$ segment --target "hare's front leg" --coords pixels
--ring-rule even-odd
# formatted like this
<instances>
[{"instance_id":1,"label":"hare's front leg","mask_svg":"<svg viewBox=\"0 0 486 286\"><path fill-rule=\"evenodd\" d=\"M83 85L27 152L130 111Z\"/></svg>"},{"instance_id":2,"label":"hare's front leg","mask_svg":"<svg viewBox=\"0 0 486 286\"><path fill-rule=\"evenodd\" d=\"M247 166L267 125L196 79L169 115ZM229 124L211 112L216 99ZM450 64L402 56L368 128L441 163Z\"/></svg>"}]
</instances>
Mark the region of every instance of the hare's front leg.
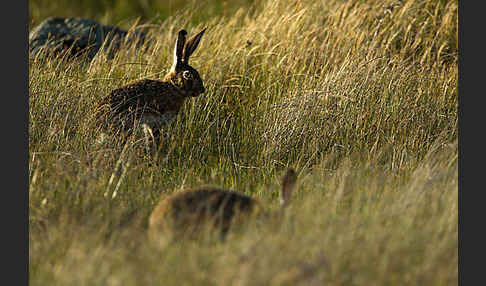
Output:
<instances>
[{"instance_id":1,"label":"hare's front leg","mask_svg":"<svg viewBox=\"0 0 486 286\"><path fill-rule=\"evenodd\" d=\"M160 145L161 135L162 129L168 124L176 118L176 114L170 114L158 115L148 114L143 116L141 122L144 135L145 145L146 151L152 156L156 155L158 151L158 146Z\"/></svg>"},{"instance_id":2,"label":"hare's front leg","mask_svg":"<svg viewBox=\"0 0 486 286\"><path fill-rule=\"evenodd\" d=\"M148 124L144 123L143 122L142 127L144 135L144 144L147 154L152 157L157 154L157 148L156 139L154 135L153 129Z\"/></svg>"}]
</instances>

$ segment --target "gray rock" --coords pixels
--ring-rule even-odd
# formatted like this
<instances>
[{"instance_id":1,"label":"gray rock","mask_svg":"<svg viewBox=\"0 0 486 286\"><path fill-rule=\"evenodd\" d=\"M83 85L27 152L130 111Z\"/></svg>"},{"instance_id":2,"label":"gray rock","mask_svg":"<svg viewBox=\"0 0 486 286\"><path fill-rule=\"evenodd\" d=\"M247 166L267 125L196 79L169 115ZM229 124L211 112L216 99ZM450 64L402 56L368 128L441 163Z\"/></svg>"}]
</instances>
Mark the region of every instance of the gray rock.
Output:
<instances>
[{"instance_id":1,"label":"gray rock","mask_svg":"<svg viewBox=\"0 0 486 286\"><path fill-rule=\"evenodd\" d=\"M67 18L49 17L29 32L29 48L33 56L39 52L45 50L46 54L53 55L57 55L62 52L69 51L70 55L75 57L81 55L86 54L88 59L91 61L106 40L105 49L108 49L110 57L116 52L125 40L127 44L134 43L139 47L146 41L146 34L140 31L135 31L131 33L115 26L103 25L90 19L76 18Z\"/></svg>"}]
</instances>

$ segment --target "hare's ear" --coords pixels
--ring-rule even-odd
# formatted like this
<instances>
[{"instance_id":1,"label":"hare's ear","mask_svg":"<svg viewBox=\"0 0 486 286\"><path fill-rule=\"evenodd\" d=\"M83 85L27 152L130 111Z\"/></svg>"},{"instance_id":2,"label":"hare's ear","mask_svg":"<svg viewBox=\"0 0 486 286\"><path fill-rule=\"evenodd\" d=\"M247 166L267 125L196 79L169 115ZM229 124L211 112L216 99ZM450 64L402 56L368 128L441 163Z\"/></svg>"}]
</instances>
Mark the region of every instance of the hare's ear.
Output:
<instances>
[{"instance_id":1,"label":"hare's ear","mask_svg":"<svg viewBox=\"0 0 486 286\"><path fill-rule=\"evenodd\" d=\"M289 204L294 187L297 179L297 175L295 171L291 168L289 168L284 176L282 180L282 184L281 203L281 207L282 209L286 207Z\"/></svg>"},{"instance_id":2,"label":"hare's ear","mask_svg":"<svg viewBox=\"0 0 486 286\"><path fill-rule=\"evenodd\" d=\"M202 31L192 37L188 40L186 45L184 49L184 55L183 60L184 58L184 63L188 64L189 62L189 58L193 53L196 49L206 29L205 27Z\"/></svg>"},{"instance_id":3,"label":"hare's ear","mask_svg":"<svg viewBox=\"0 0 486 286\"><path fill-rule=\"evenodd\" d=\"M182 64L183 55L183 51L186 40L186 38L187 32L183 29L178 32L178 34L177 39L175 45L173 59L173 63L170 71L174 71L178 65Z\"/></svg>"}]
</instances>

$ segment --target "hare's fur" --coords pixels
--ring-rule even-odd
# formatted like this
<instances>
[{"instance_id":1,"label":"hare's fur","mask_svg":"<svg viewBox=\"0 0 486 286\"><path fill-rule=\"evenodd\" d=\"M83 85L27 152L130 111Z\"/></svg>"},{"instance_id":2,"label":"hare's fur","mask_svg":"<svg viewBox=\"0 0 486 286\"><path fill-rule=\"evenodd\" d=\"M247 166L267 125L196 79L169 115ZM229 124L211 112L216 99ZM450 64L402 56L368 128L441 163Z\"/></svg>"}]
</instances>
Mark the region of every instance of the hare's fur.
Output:
<instances>
[{"instance_id":1,"label":"hare's fur","mask_svg":"<svg viewBox=\"0 0 486 286\"><path fill-rule=\"evenodd\" d=\"M247 221L252 217L273 215L265 212L261 203L257 200L244 194L227 190L211 187L206 187L180 192L166 198L162 198L150 216L149 221L149 234L152 239L156 239L161 232L169 230L178 235L191 236L200 232L201 228L206 227L220 231L223 236L226 234L232 225ZM283 179L282 185L281 202L281 210L275 215L280 216L288 205L296 179L296 174L293 169L289 169Z\"/></svg>"},{"instance_id":2,"label":"hare's fur","mask_svg":"<svg viewBox=\"0 0 486 286\"><path fill-rule=\"evenodd\" d=\"M174 119L180 110L187 97L196 97L205 92L204 86L199 74L194 68L189 65L189 57L196 49L205 30L205 28L186 42L186 36L187 32L184 30L179 31L174 50L174 58L172 66L169 72L162 80L152 79L143 79L129 84L123 87L111 91L109 95L101 99L97 105L96 118L105 118L108 114L108 124L116 133L121 132L128 135L133 133L133 131L139 127L143 127L144 131L150 129L148 133L158 134L159 129Z\"/></svg>"}]
</instances>

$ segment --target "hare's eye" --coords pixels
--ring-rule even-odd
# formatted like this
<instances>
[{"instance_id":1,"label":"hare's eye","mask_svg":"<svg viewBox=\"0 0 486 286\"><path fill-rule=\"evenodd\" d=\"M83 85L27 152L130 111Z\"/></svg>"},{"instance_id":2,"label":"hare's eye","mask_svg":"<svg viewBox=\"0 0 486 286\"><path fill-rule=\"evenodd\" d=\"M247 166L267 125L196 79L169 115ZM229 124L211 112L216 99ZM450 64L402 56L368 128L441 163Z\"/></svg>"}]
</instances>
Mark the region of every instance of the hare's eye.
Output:
<instances>
[{"instance_id":1,"label":"hare's eye","mask_svg":"<svg viewBox=\"0 0 486 286\"><path fill-rule=\"evenodd\" d=\"M190 79L192 78L192 74L188 71L184 71L182 74L183 78L186 79Z\"/></svg>"}]
</instances>

